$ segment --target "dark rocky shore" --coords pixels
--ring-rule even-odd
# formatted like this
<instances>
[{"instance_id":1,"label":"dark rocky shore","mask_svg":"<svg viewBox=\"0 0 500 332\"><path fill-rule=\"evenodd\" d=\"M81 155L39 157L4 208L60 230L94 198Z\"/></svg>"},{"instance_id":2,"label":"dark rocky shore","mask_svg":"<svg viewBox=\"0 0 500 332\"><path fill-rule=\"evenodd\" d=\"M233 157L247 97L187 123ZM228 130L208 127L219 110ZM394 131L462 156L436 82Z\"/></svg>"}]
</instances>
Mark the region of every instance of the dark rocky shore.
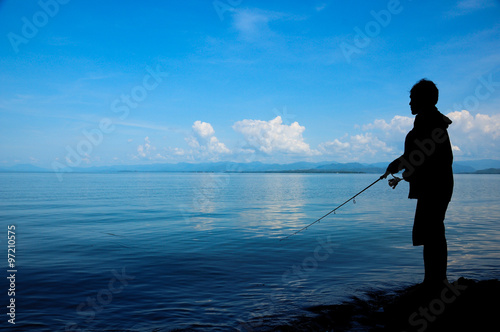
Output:
<instances>
[{"instance_id":1,"label":"dark rocky shore","mask_svg":"<svg viewBox=\"0 0 500 332\"><path fill-rule=\"evenodd\" d=\"M287 324L275 327L267 331L331 331L335 332L348 331L405 331L409 332L440 331L500 331L500 281L496 280L477 281L469 279L461 278L453 283L444 283L431 288L417 285L397 291L393 294L378 292L367 292L365 298L353 298L349 301L336 305L327 305L307 308L314 316L300 317Z\"/></svg>"}]
</instances>

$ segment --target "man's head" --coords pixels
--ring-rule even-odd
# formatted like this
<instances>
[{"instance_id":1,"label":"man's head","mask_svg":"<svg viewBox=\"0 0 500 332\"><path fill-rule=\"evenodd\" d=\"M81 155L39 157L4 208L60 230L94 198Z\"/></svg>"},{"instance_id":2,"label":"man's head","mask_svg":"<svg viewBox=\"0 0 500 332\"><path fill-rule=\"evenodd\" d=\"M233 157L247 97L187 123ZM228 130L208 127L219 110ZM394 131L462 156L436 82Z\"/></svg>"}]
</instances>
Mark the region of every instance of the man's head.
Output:
<instances>
[{"instance_id":1,"label":"man's head","mask_svg":"<svg viewBox=\"0 0 500 332\"><path fill-rule=\"evenodd\" d=\"M439 92L436 86L432 81L426 79L422 79L414 85L410 91L410 106L411 110L414 115L419 113L420 111L432 108L437 104Z\"/></svg>"}]
</instances>

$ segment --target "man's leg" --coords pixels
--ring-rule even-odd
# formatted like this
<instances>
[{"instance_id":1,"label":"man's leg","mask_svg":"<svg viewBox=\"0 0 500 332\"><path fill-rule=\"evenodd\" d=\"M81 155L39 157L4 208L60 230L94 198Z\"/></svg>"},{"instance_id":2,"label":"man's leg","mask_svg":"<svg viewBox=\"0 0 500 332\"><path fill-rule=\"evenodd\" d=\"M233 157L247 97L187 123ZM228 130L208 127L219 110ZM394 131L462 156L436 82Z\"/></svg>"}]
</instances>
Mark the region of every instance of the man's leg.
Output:
<instances>
[{"instance_id":1,"label":"man's leg","mask_svg":"<svg viewBox=\"0 0 500 332\"><path fill-rule=\"evenodd\" d=\"M447 243L444 234L441 236L437 237L430 241L426 244L424 244L423 253L425 272L425 277L424 282L427 284L432 284L441 285L444 280L446 280L447 262Z\"/></svg>"},{"instance_id":2,"label":"man's leg","mask_svg":"<svg viewBox=\"0 0 500 332\"><path fill-rule=\"evenodd\" d=\"M435 199L420 199L417 203L417 208L413 234L413 245L424 245L423 253L425 272L425 277L424 282L428 284L441 284L446 279L447 261L447 246L445 234L444 220L448 202Z\"/></svg>"}]
</instances>

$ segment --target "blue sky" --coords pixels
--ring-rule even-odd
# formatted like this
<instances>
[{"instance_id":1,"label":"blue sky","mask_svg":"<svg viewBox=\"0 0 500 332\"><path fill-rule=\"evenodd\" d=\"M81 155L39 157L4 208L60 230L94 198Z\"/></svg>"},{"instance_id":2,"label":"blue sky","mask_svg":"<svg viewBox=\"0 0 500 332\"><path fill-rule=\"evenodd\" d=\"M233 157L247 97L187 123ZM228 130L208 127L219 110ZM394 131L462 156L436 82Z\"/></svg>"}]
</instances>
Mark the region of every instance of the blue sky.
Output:
<instances>
[{"instance_id":1,"label":"blue sky","mask_svg":"<svg viewBox=\"0 0 500 332\"><path fill-rule=\"evenodd\" d=\"M378 162L389 161L401 153L405 134L411 128L413 119L408 106L408 90L423 76L435 81L440 91L439 110L454 120L450 132L456 160L489 158L500 159L500 2L495 0L429 1L261 1L239 0L195 1L96 1L60 0L24 1L0 0L0 85L0 166L29 163L43 167L93 166L123 164L223 161L255 161L284 163L298 161Z\"/></svg>"}]
</instances>

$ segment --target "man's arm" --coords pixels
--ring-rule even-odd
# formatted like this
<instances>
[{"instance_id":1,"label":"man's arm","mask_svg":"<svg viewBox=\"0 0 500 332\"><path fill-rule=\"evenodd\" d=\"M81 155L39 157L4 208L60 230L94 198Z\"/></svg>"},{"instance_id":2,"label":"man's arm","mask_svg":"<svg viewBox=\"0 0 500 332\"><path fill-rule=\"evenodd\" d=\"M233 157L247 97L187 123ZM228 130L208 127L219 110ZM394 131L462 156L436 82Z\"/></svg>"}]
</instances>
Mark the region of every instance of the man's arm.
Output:
<instances>
[{"instance_id":1,"label":"man's arm","mask_svg":"<svg viewBox=\"0 0 500 332\"><path fill-rule=\"evenodd\" d=\"M400 156L390 163L387 168L385 173L382 177L382 178L386 178L388 175L397 173L402 169L402 165L401 158L403 158L403 156Z\"/></svg>"}]
</instances>

